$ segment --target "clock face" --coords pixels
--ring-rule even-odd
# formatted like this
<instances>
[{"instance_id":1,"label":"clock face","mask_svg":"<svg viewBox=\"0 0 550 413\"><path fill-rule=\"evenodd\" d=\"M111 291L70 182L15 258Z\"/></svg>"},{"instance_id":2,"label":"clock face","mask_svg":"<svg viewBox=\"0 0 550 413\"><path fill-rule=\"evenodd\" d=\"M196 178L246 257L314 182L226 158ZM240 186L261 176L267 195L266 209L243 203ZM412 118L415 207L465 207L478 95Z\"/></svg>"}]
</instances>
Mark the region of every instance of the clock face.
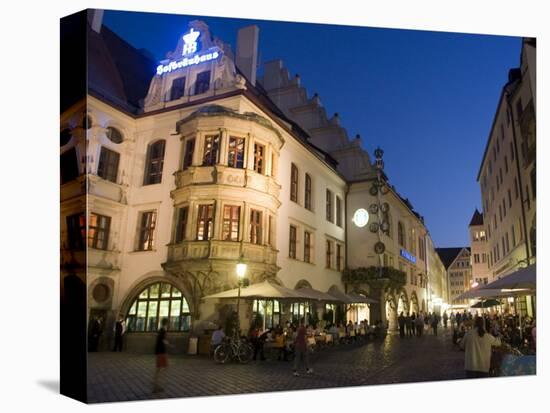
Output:
<instances>
[{"instance_id":1,"label":"clock face","mask_svg":"<svg viewBox=\"0 0 550 413\"><path fill-rule=\"evenodd\" d=\"M360 228L364 227L368 223L369 219L369 214L367 210L361 208L361 209L356 210L353 216L353 221L356 226Z\"/></svg>"}]
</instances>

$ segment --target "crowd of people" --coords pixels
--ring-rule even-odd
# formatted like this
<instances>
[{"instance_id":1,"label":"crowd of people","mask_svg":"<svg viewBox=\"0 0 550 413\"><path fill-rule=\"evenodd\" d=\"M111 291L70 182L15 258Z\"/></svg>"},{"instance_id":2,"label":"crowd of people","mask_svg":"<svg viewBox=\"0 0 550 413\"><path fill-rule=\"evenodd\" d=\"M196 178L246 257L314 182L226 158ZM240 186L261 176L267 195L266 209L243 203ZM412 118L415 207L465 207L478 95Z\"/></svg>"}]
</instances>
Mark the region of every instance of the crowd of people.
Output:
<instances>
[{"instance_id":1,"label":"crowd of people","mask_svg":"<svg viewBox=\"0 0 550 413\"><path fill-rule=\"evenodd\" d=\"M421 310L419 313L413 312L411 314L402 312L399 315L397 321L398 321L399 333L401 338L417 336L420 337L425 333L423 332L431 329L434 335L437 335L438 327L442 319L440 315L434 312L429 312L425 314ZM447 328L447 316L445 312L443 317L444 323L444 327Z\"/></svg>"}]
</instances>

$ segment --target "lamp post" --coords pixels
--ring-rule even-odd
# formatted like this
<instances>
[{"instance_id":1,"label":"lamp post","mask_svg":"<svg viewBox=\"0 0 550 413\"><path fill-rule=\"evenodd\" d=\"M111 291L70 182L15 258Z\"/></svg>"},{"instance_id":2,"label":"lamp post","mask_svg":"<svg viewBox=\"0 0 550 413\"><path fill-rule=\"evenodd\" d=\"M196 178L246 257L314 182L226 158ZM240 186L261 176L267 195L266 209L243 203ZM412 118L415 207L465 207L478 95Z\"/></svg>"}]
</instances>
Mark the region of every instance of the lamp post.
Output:
<instances>
[{"instance_id":1,"label":"lamp post","mask_svg":"<svg viewBox=\"0 0 550 413\"><path fill-rule=\"evenodd\" d=\"M241 255L238 262L236 266L236 271L238 279L238 286L237 309L237 326L235 334L240 338L240 317L239 313L240 305L241 283L245 275L247 269L247 265L244 261L243 255Z\"/></svg>"}]
</instances>

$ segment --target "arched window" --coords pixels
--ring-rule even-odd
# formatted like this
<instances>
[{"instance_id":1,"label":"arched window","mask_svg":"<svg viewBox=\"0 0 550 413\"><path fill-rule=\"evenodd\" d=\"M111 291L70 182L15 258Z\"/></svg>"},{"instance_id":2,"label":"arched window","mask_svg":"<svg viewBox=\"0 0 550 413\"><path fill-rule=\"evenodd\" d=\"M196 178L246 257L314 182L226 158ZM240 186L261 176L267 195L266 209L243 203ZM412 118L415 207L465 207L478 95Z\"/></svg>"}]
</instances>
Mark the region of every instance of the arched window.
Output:
<instances>
[{"instance_id":1,"label":"arched window","mask_svg":"<svg viewBox=\"0 0 550 413\"><path fill-rule=\"evenodd\" d=\"M305 188L304 203L304 207L309 210L312 210L312 184L311 177L310 175L306 173L305 176Z\"/></svg>"},{"instance_id":2,"label":"arched window","mask_svg":"<svg viewBox=\"0 0 550 413\"><path fill-rule=\"evenodd\" d=\"M144 180L144 185L155 184L160 183L162 179L163 162L164 158L165 148L165 140L159 140L149 145L147 152Z\"/></svg>"},{"instance_id":3,"label":"arched window","mask_svg":"<svg viewBox=\"0 0 550 413\"><path fill-rule=\"evenodd\" d=\"M180 290L170 284L158 282L149 286L142 291L134 301L131 306L126 317L127 332L152 332L157 331L163 318L169 318L168 331L189 331L191 322L190 310L187 301Z\"/></svg>"},{"instance_id":4,"label":"arched window","mask_svg":"<svg viewBox=\"0 0 550 413\"><path fill-rule=\"evenodd\" d=\"M398 244L403 247L405 248L405 239L404 228L402 222L398 222Z\"/></svg>"},{"instance_id":5,"label":"arched window","mask_svg":"<svg viewBox=\"0 0 550 413\"><path fill-rule=\"evenodd\" d=\"M298 202L298 170L297 166L293 163L291 165L291 172L290 193L290 199L295 202Z\"/></svg>"}]
</instances>

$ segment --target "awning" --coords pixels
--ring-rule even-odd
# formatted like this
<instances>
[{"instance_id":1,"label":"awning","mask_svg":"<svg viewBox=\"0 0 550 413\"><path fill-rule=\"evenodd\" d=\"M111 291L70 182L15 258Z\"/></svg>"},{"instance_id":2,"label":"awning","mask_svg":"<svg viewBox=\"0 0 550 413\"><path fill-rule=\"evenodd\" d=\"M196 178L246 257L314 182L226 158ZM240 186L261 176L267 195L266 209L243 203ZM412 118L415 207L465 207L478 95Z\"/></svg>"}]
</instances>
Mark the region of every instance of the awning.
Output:
<instances>
[{"instance_id":1,"label":"awning","mask_svg":"<svg viewBox=\"0 0 550 413\"><path fill-rule=\"evenodd\" d=\"M307 295L312 300L320 301L324 301L330 303L341 303L342 301L331 295L308 287L304 287L299 289L295 291L302 295Z\"/></svg>"},{"instance_id":2,"label":"awning","mask_svg":"<svg viewBox=\"0 0 550 413\"><path fill-rule=\"evenodd\" d=\"M377 301L355 293L346 294L342 292L335 288L332 288L328 294L329 294L337 299L341 302L345 304L368 304L377 302Z\"/></svg>"},{"instance_id":3,"label":"awning","mask_svg":"<svg viewBox=\"0 0 550 413\"><path fill-rule=\"evenodd\" d=\"M300 294L297 290L293 290L270 282L266 280L265 282L250 285L246 287L241 287L240 292L240 298L261 299L283 299L304 300L308 300L310 297L304 294ZM238 288L203 297L206 299L233 299L238 297Z\"/></svg>"},{"instance_id":4,"label":"awning","mask_svg":"<svg viewBox=\"0 0 550 413\"><path fill-rule=\"evenodd\" d=\"M486 285L484 288L493 289L506 289L510 290L521 289L525 289L536 290L536 265L534 264L524 268L520 269Z\"/></svg>"},{"instance_id":5,"label":"awning","mask_svg":"<svg viewBox=\"0 0 550 413\"><path fill-rule=\"evenodd\" d=\"M471 306L470 308L489 308L495 306L502 305L500 304L502 303L495 299L489 299L485 300L482 300Z\"/></svg>"},{"instance_id":6,"label":"awning","mask_svg":"<svg viewBox=\"0 0 550 413\"><path fill-rule=\"evenodd\" d=\"M508 290L510 289L491 289L485 288L489 285L486 285L481 288L477 288L469 290L463 293L456 297L456 300L468 299L481 298L487 298L510 297L516 296L527 295L532 294L532 290L524 289Z\"/></svg>"}]
</instances>

